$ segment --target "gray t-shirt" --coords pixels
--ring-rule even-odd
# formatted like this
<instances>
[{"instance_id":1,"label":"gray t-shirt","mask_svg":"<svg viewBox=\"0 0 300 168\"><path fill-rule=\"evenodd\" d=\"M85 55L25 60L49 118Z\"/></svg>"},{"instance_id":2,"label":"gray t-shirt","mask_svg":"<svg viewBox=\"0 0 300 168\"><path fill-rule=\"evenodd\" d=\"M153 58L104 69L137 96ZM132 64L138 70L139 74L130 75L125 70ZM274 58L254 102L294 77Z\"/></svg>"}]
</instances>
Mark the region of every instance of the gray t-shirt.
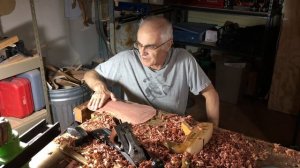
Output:
<instances>
[{"instance_id":1,"label":"gray t-shirt","mask_svg":"<svg viewBox=\"0 0 300 168\"><path fill-rule=\"evenodd\" d=\"M198 64L193 56L184 49L179 48L175 48L170 50L169 54L162 69L155 71L145 66L143 66L140 60L139 53L137 50L129 50L121 52L111 58L107 61L98 65L95 69L97 72L107 80L120 84L124 93L124 99L131 101L150 105L154 107L165 111L184 115L186 109L189 91L191 91L194 95L198 95L200 91L206 88L211 82Z\"/></svg>"}]
</instances>

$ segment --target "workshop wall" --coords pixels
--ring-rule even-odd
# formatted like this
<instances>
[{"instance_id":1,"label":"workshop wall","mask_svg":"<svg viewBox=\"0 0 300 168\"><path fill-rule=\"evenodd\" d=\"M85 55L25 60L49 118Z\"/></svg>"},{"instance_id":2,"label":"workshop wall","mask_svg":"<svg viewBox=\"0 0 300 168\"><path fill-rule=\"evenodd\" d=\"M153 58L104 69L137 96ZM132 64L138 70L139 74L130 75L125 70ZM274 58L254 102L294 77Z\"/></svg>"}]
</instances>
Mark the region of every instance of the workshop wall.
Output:
<instances>
[{"instance_id":1,"label":"workshop wall","mask_svg":"<svg viewBox=\"0 0 300 168\"><path fill-rule=\"evenodd\" d=\"M83 26L81 14L79 9L72 10L71 7L72 0L50 0L35 0L35 5L39 29L40 39L42 47L43 55L46 59L46 63L58 66L65 66L89 63L94 58L99 57L98 36L94 25ZM8 15L0 17L0 35L9 36L18 35L20 39L24 41L27 48L31 49L35 47L34 36L31 19L29 0L18 0L14 11ZM248 26L266 23L264 19L254 18L243 16L235 16L220 14L216 14L190 11L189 14L189 22L201 22L222 25L228 20L239 23L242 26ZM132 22L120 25L116 24L117 27L116 32L116 40L117 52L132 47L132 44L136 37L137 22Z\"/></svg>"},{"instance_id":2,"label":"workshop wall","mask_svg":"<svg viewBox=\"0 0 300 168\"><path fill-rule=\"evenodd\" d=\"M95 26L91 26L85 27L82 22L81 13L69 13L71 17L66 18L65 12L68 8L64 4L71 4L72 0L50 0L52 1L44 0L35 0L35 5L40 38L42 48L43 56L46 57L46 63L52 64L58 66L64 66L78 64L85 64L95 57L97 57L98 51L98 40ZM8 15L0 17L0 35L9 36L18 35L21 40L24 40L26 48L31 49L35 47L34 36L31 19L31 16L29 0L18 0L14 11Z\"/></svg>"}]
</instances>

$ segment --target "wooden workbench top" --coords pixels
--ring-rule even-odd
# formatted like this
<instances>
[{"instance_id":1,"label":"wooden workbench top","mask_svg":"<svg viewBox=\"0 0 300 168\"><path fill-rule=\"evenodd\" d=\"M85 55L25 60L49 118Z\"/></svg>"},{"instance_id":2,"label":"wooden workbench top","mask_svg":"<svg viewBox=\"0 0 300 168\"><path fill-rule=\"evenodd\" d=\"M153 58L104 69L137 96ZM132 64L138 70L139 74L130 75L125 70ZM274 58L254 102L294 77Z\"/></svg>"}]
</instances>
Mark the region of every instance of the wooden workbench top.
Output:
<instances>
[{"instance_id":1,"label":"wooden workbench top","mask_svg":"<svg viewBox=\"0 0 300 168\"><path fill-rule=\"evenodd\" d=\"M300 167L300 152L283 147L277 144L270 143L245 136L241 134L220 128L215 128L211 140L204 146L203 150L191 157L191 163L190 167L267 167ZM183 154L175 154L170 152L161 144L165 139L176 141L174 135L180 133L180 121L187 120L191 120L191 117L182 117L173 115L171 116L162 118L167 121L162 122L158 125L160 126L147 123L132 126L133 132L144 147L151 155L164 160L166 167L178 167L176 165L180 165ZM102 144L97 141L91 141L81 147L73 147L74 150L86 158L91 167L103 166L103 163L112 160L116 163L125 165L128 164L126 160L112 148L107 148L105 144ZM51 144L34 157L29 167L49 167L58 166L63 167L69 164L71 159L62 154L57 148L58 144L65 142L70 142L75 137L72 137L67 134L63 134L55 139ZM93 115L96 116L80 125L88 131L91 131L98 128L111 128L111 120L109 116L101 114L102 115ZM177 142L182 141L183 137L177 138ZM83 166L78 163L72 167ZM143 161L143 165L148 165L147 161ZM110 158L116 155L120 155L116 158ZM155 136L153 132L160 132Z\"/></svg>"}]
</instances>

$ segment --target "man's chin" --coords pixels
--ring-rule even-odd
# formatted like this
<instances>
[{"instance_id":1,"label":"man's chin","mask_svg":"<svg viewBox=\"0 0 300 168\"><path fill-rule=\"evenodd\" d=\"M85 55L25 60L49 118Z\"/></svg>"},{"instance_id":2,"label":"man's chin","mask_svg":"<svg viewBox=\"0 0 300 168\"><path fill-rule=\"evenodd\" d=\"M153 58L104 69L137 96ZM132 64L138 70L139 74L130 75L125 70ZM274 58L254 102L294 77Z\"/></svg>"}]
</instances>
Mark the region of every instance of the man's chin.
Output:
<instances>
[{"instance_id":1,"label":"man's chin","mask_svg":"<svg viewBox=\"0 0 300 168\"><path fill-rule=\"evenodd\" d=\"M150 67L152 65L150 63L146 61L142 61L143 66Z\"/></svg>"}]
</instances>

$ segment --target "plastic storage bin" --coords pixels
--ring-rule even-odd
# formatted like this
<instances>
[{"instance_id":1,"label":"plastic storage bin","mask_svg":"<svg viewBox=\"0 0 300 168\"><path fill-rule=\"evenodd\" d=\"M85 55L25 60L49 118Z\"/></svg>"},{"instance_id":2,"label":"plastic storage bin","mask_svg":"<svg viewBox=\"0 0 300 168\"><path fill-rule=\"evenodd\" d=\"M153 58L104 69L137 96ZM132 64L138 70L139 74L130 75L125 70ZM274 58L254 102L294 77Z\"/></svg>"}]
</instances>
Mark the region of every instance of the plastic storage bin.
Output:
<instances>
[{"instance_id":1,"label":"plastic storage bin","mask_svg":"<svg viewBox=\"0 0 300 168\"><path fill-rule=\"evenodd\" d=\"M42 81L40 73L40 71L36 69L35 70L29 71L25 73L23 73L17 76L20 77L27 78L30 82L31 86L32 94L34 105L34 111L37 111L42 109L45 105L44 95L43 92Z\"/></svg>"},{"instance_id":2,"label":"plastic storage bin","mask_svg":"<svg viewBox=\"0 0 300 168\"><path fill-rule=\"evenodd\" d=\"M231 63L219 61L216 64L216 90L217 90L221 100L225 102L230 102L228 103L236 104L238 101L240 95L240 91L242 78L243 71L246 65L246 63Z\"/></svg>"}]
</instances>

